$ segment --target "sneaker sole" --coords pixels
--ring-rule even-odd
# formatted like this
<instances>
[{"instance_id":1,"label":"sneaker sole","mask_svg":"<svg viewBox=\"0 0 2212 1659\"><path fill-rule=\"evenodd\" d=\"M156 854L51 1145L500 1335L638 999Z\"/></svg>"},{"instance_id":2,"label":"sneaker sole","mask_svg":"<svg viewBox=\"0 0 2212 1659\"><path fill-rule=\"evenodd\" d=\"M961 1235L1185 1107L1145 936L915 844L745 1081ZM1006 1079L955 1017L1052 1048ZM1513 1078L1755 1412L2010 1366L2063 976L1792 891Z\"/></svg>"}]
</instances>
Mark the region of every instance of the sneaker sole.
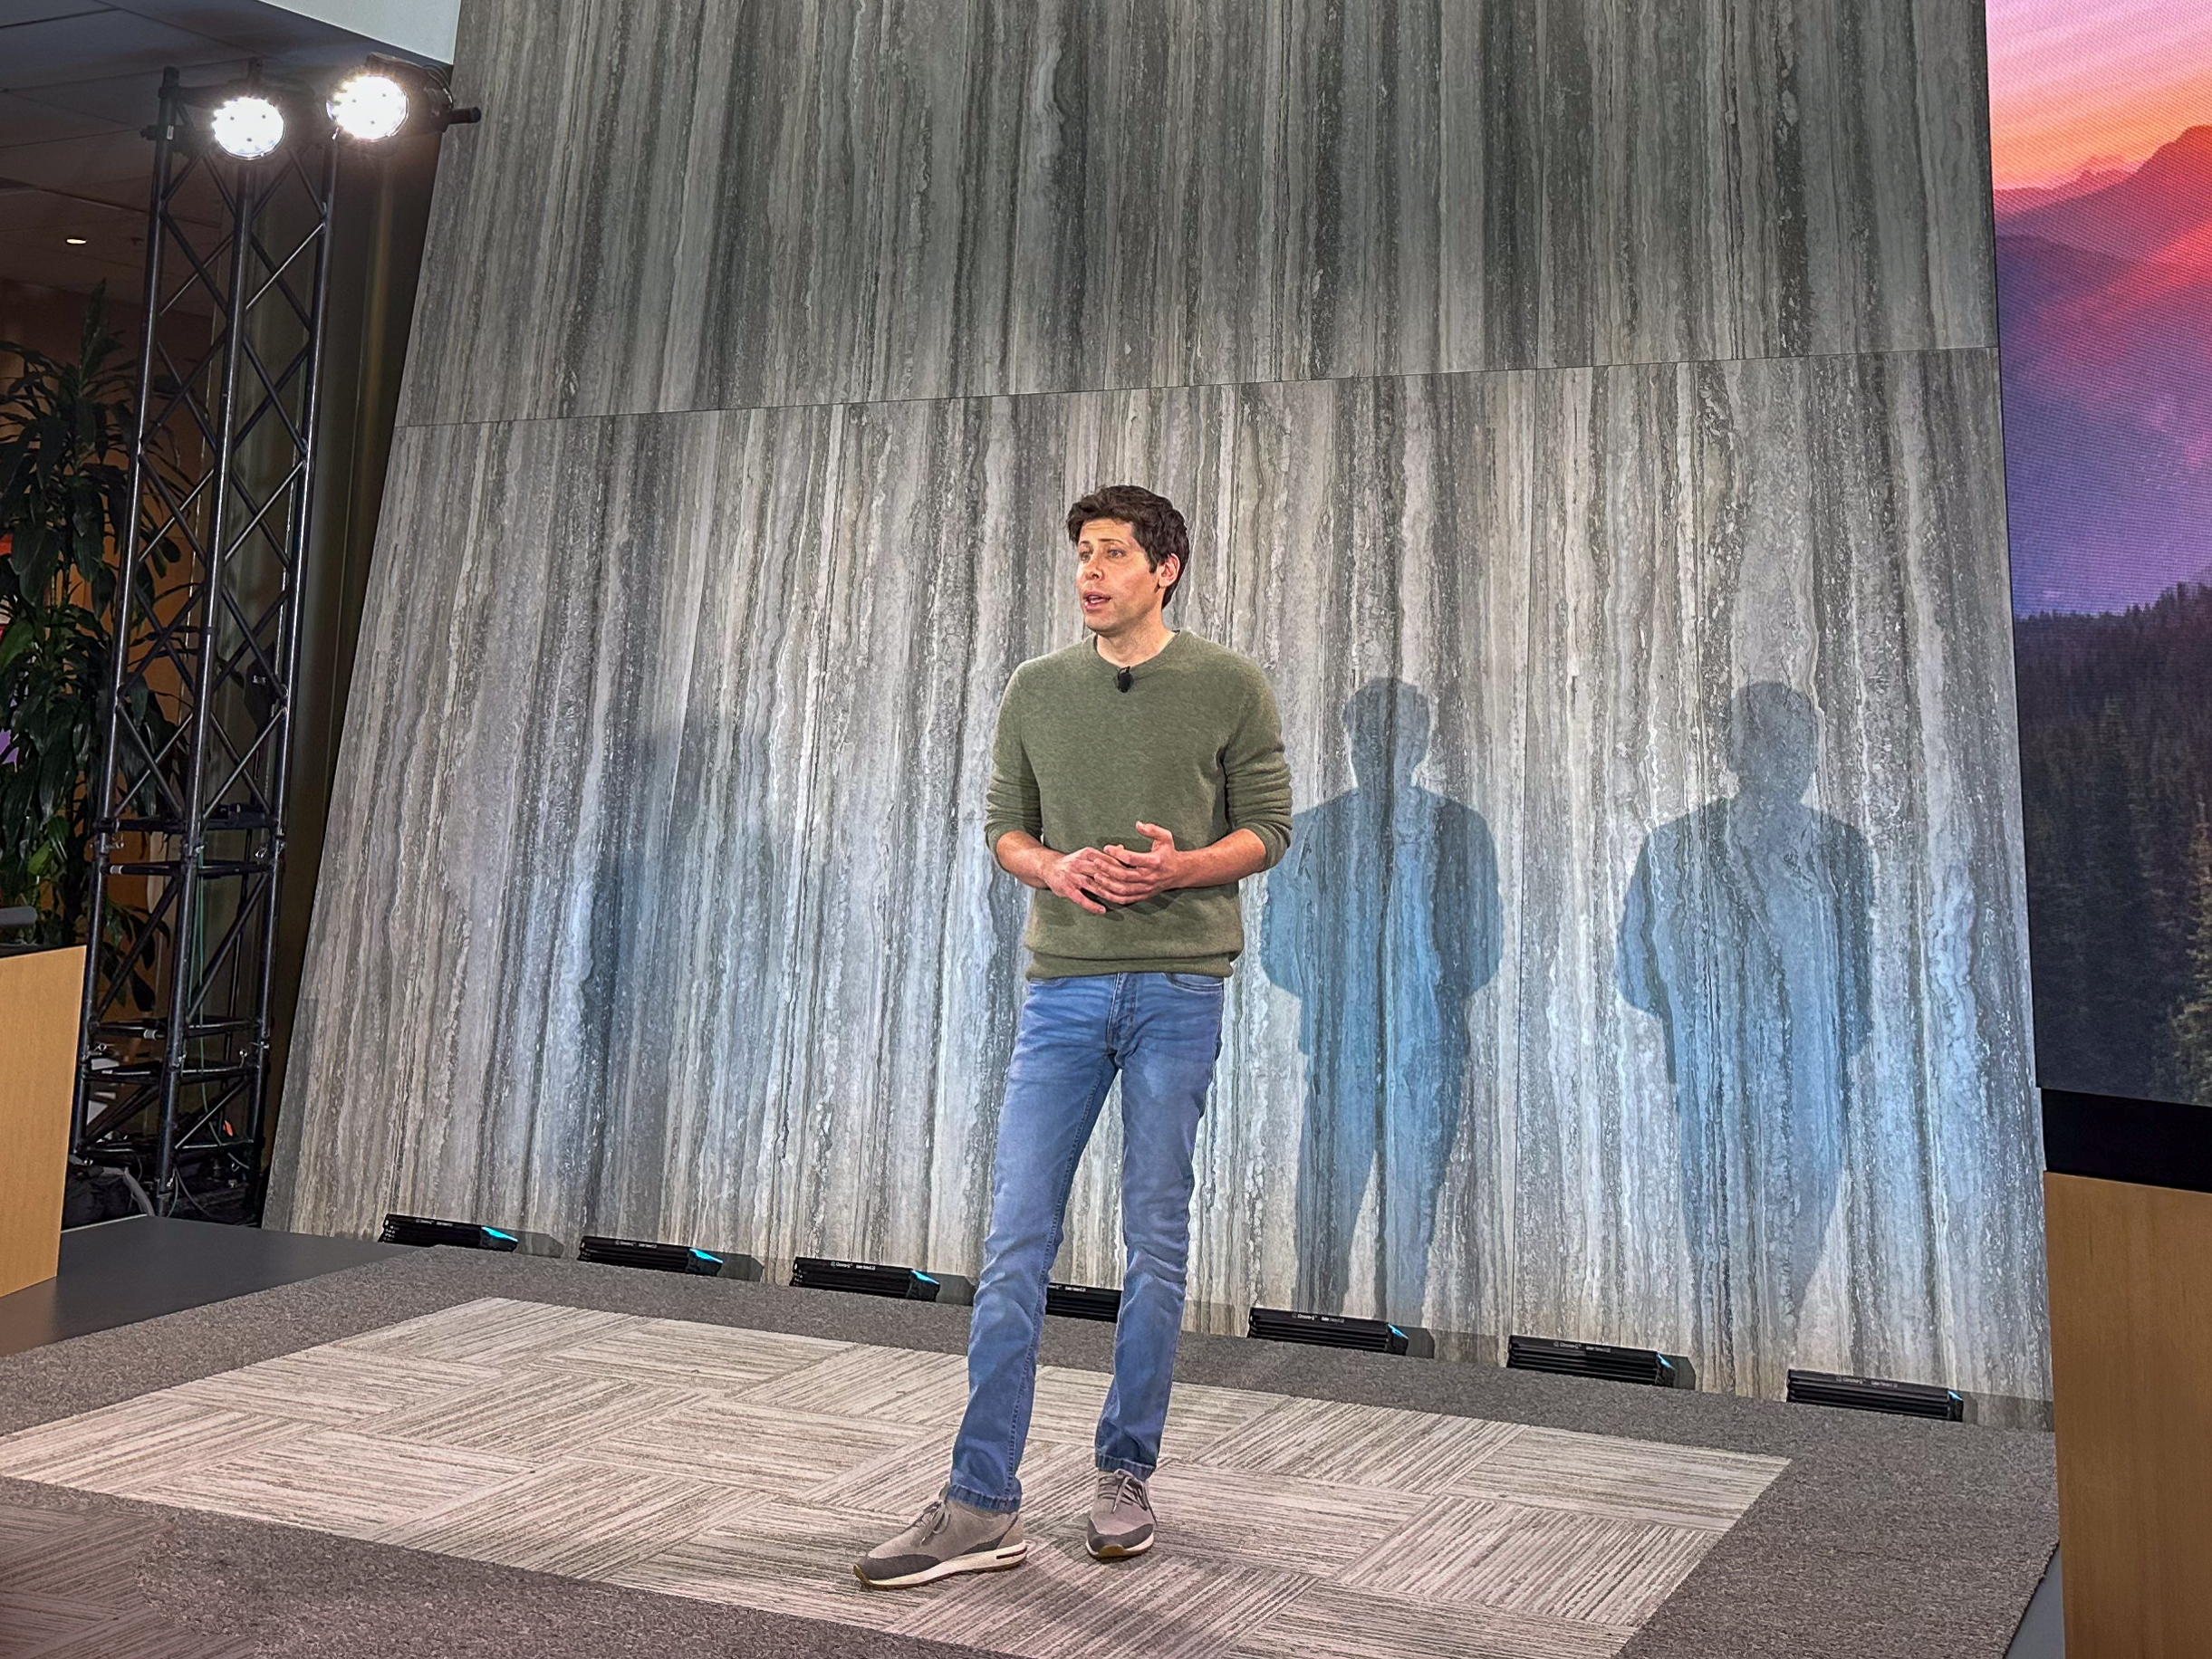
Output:
<instances>
[{"instance_id":1,"label":"sneaker sole","mask_svg":"<svg viewBox=\"0 0 2212 1659\"><path fill-rule=\"evenodd\" d=\"M1020 1567L1026 1558L1027 1541L1014 1546L953 1558L919 1572L891 1578L870 1578L862 1575L856 1564L854 1577L866 1587L889 1589L918 1586L959 1574L1006 1570Z\"/></svg>"},{"instance_id":2,"label":"sneaker sole","mask_svg":"<svg viewBox=\"0 0 2212 1659\"><path fill-rule=\"evenodd\" d=\"M1090 1553L1096 1559L1106 1560L1130 1558L1142 1554L1151 1549L1157 1535L1151 1534L1134 1545L1126 1546L1111 1543L1089 1545Z\"/></svg>"}]
</instances>

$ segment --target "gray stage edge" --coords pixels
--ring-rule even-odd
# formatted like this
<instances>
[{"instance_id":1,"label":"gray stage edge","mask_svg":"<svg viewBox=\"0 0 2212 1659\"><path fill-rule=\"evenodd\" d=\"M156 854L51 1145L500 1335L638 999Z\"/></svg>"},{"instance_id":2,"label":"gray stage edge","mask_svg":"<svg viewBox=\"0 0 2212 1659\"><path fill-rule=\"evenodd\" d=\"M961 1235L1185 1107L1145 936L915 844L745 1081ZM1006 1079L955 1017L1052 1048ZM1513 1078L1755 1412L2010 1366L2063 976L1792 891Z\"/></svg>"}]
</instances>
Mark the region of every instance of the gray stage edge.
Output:
<instances>
[{"instance_id":1,"label":"gray stage edge","mask_svg":"<svg viewBox=\"0 0 2212 1659\"><path fill-rule=\"evenodd\" d=\"M1908 1419L1193 1334L1185 1338L1176 1371L1185 1380L1786 1457L1793 1462L1623 1651L1628 1659L2003 1659L2057 1539L2053 1441L2046 1434ZM0 1480L0 1501L83 1512L158 1514L172 1530L142 1568L139 1594L190 1629L250 1635L262 1652L285 1654L532 1654L537 1659L596 1659L608 1652L915 1654L955 1649L735 1607L709 1606L288 1529ZM442 1249L410 1254L0 1359L0 1433L7 1433L489 1295L944 1352L965 1349L967 1309ZM1049 1320L1044 1362L1103 1370L1111 1366L1111 1327Z\"/></svg>"}]
</instances>

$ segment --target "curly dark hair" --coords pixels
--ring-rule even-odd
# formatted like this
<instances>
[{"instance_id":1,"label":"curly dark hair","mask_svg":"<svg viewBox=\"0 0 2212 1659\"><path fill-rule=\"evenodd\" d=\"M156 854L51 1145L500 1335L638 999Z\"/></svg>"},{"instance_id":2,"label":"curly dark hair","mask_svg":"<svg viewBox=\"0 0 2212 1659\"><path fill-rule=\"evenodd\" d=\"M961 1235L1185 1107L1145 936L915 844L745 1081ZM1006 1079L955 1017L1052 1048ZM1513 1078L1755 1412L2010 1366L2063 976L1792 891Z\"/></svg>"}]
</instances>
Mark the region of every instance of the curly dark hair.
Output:
<instances>
[{"instance_id":1,"label":"curly dark hair","mask_svg":"<svg viewBox=\"0 0 2212 1659\"><path fill-rule=\"evenodd\" d=\"M1154 571L1169 556L1178 560L1178 575L1163 594L1163 607L1171 600L1189 566L1189 542L1186 523L1180 512L1166 498L1135 484L1115 484L1101 487L1083 495L1069 510L1065 525L1071 544L1080 541L1082 525L1095 520L1108 520L1127 523Z\"/></svg>"}]
</instances>

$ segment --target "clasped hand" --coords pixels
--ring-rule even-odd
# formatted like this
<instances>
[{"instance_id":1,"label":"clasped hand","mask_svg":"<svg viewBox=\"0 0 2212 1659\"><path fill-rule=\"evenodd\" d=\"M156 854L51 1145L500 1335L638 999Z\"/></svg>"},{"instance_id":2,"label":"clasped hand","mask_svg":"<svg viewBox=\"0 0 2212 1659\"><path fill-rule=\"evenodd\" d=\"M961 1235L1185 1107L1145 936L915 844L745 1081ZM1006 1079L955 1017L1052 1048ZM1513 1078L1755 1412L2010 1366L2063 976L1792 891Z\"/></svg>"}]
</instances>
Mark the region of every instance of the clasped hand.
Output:
<instances>
[{"instance_id":1,"label":"clasped hand","mask_svg":"<svg viewBox=\"0 0 2212 1659\"><path fill-rule=\"evenodd\" d=\"M1107 904L1125 906L1177 887L1183 854L1176 848L1172 833L1159 826L1140 822L1134 827L1152 842L1149 850L1140 851L1116 846L1081 849L1062 858L1053 866L1048 882L1051 890L1092 914L1105 915Z\"/></svg>"}]
</instances>

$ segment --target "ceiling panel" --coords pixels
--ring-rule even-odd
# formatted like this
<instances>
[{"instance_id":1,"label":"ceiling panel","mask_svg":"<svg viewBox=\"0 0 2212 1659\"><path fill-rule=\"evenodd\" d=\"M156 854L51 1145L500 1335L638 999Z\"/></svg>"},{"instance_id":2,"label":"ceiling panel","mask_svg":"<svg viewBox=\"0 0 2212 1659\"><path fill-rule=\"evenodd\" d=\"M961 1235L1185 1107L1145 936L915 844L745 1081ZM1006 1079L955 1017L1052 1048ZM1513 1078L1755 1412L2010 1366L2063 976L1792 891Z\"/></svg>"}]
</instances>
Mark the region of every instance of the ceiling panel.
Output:
<instances>
[{"instance_id":1,"label":"ceiling panel","mask_svg":"<svg viewBox=\"0 0 2212 1659\"><path fill-rule=\"evenodd\" d=\"M158 114L161 72L158 69L47 85L25 95L40 103L51 105L82 118L100 120L113 128L137 129L151 123ZM187 85L216 84L245 72L244 58L224 58L203 62L187 72L183 78Z\"/></svg>"},{"instance_id":2,"label":"ceiling panel","mask_svg":"<svg viewBox=\"0 0 2212 1659\"><path fill-rule=\"evenodd\" d=\"M0 0L0 28L105 11L112 8L100 0Z\"/></svg>"},{"instance_id":3,"label":"ceiling panel","mask_svg":"<svg viewBox=\"0 0 2212 1659\"><path fill-rule=\"evenodd\" d=\"M256 0L106 0L109 4L161 24L203 35L239 51L264 54L321 44L336 38L352 38L331 25Z\"/></svg>"},{"instance_id":4,"label":"ceiling panel","mask_svg":"<svg viewBox=\"0 0 2212 1659\"><path fill-rule=\"evenodd\" d=\"M103 257L93 251L37 245L18 236L0 237L0 276L44 287L88 292L97 283L107 283L111 326L127 321L138 306L143 280L142 257L128 248L112 257Z\"/></svg>"},{"instance_id":5,"label":"ceiling panel","mask_svg":"<svg viewBox=\"0 0 2212 1659\"><path fill-rule=\"evenodd\" d=\"M89 14L21 24L0 30L0 91L24 91L82 78L89 64L107 73L150 72L157 76L165 65L190 66L236 55L235 50L204 35L166 25L130 13L111 10Z\"/></svg>"},{"instance_id":6,"label":"ceiling panel","mask_svg":"<svg viewBox=\"0 0 2212 1659\"><path fill-rule=\"evenodd\" d=\"M65 196L93 198L116 205L142 206L150 190L153 146L132 130L0 149L0 177Z\"/></svg>"},{"instance_id":7,"label":"ceiling panel","mask_svg":"<svg viewBox=\"0 0 2212 1659\"><path fill-rule=\"evenodd\" d=\"M77 113L23 94L0 93L0 147L81 137L117 129L119 123L112 120Z\"/></svg>"}]
</instances>

